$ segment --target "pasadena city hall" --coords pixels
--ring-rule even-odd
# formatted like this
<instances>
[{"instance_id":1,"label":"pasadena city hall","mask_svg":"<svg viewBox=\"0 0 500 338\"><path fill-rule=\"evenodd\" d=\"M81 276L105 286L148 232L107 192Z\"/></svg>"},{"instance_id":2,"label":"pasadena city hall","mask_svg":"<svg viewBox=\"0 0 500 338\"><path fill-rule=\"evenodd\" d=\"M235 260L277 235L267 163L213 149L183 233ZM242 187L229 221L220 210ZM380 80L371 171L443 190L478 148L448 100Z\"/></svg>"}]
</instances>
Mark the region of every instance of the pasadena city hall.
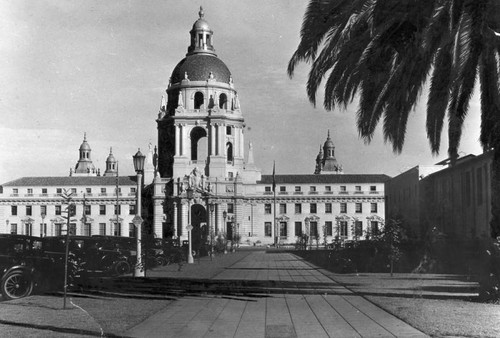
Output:
<instances>
[{"instance_id":1,"label":"pasadena city hall","mask_svg":"<svg viewBox=\"0 0 500 338\"><path fill-rule=\"evenodd\" d=\"M346 174L335 156L335 148L328 129L323 131L326 139L316 158L311 158L311 174L287 175L280 174L262 175L260 169L255 166L252 142L245 142L244 108L240 104L237 83L226 64L217 56L213 43L213 34L200 8L199 17L192 26L186 55L173 70L156 119L158 133L157 146L146 151L144 208L149 230L158 238L188 239L188 230L192 230L193 246L210 234L221 235L251 245L270 244L276 242L293 244L303 233L330 243L336 238L340 240L362 240L384 226L384 184L389 178L385 174ZM135 176L118 176L112 151L106 162L106 170L102 173L92 165L90 141L85 137L79 151L79 161L68 177L25 177L3 184L0 196L0 232L47 236L60 234L65 222L61 217L61 190L70 189L75 192L76 214L85 215L73 224L76 235L94 235L135 236L132 220L136 211L135 201L136 185Z\"/></svg>"}]
</instances>

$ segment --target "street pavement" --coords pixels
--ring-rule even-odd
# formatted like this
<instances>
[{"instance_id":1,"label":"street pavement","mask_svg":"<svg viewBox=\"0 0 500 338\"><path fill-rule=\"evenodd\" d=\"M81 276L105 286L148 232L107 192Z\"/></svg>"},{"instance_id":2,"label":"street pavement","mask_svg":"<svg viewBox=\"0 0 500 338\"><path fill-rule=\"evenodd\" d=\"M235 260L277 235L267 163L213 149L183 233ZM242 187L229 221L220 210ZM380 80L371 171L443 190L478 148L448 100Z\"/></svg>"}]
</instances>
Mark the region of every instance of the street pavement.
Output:
<instances>
[{"instance_id":1,"label":"street pavement","mask_svg":"<svg viewBox=\"0 0 500 338\"><path fill-rule=\"evenodd\" d=\"M181 297L159 312L124 333L128 337L326 337L425 337L426 335L334 281L329 273L289 253L257 251L244 251L219 257L212 261L205 259L201 262L185 266L179 272L177 266L170 266L148 271L148 277L192 278L209 279L214 283L233 281L258 281L262 283L261 293L230 295L201 294ZM280 289L265 293L266 288L274 288L277 284Z\"/></svg>"}]
</instances>

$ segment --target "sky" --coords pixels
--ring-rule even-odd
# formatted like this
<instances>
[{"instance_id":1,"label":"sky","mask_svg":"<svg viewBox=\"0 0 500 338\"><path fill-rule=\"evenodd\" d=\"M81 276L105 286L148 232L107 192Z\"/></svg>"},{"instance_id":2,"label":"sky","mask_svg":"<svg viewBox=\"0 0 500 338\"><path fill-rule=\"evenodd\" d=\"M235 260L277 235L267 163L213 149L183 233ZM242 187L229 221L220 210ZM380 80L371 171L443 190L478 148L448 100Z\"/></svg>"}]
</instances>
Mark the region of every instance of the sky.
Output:
<instances>
[{"instance_id":1,"label":"sky","mask_svg":"<svg viewBox=\"0 0 500 338\"><path fill-rule=\"evenodd\" d=\"M189 31L198 17L199 5L203 6L206 20L214 32L213 42L217 55L230 68L246 122L245 143L253 142L255 164L266 174L270 174L275 160L277 174L310 174L314 171L316 155L329 130L336 147L335 154L345 173L362 173L396 175L420 164L429 165L446 158L447 143L444 129L440 155L435 157L431 153L425 133L425 95L421 99L410 117L403 154L393 154L391 144L384 144L380 125L370 145L359 139L355 121L356 100L344 110L326 112L321 105L314 107L308 101L305 88L309 66L301 63L291 80L286 74L287 64L299 42L301 24L308 1L290 0L217 0L83 1L47 1L0 0L0 150L0 184L25 176L67 176L78 160L78 149L86 131L94 165L104 171L106 158L111 147L120 167L120 175L134 175L132 157L139 148L146 150L149 143L157 144L156 118L169 77L175 66L185 56L189 42ZM477 93L473 96L460 147L461 154L479 154L479 98ZM321 91L318 102L322 102Z\"/></svg>"}]
</instances>

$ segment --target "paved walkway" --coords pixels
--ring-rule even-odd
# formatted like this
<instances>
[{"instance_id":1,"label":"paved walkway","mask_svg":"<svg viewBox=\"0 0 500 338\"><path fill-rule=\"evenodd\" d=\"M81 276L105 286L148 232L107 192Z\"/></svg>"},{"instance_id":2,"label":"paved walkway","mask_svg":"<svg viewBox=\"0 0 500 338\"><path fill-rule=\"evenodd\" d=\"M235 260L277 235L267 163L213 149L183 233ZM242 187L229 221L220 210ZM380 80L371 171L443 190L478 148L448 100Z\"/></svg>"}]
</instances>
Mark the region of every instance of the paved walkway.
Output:
<instances>
[{"instance_id":1,"label":"paved walkway","mask_svg":"<svg viewBox=\"0 0 500 338\"><path fill-rule=\"evenodd\" d=\"M426 337L419 331L333 281L318 268L288 253L266 253L262 251L254 251L232 256L233 264L227 267L221 267L211 271L202 268L198 269L198 277L216 280L248 280L289 282L300 291L303 285L307 285L303 294L269 294L258 297L225 297L219 296L183 297L125 333L126 336L139 337L318 337ZM173 266L149 274L175 273ZM183 275L196 272L196 264L187 267Z\"/></svg>"}]
</instances>

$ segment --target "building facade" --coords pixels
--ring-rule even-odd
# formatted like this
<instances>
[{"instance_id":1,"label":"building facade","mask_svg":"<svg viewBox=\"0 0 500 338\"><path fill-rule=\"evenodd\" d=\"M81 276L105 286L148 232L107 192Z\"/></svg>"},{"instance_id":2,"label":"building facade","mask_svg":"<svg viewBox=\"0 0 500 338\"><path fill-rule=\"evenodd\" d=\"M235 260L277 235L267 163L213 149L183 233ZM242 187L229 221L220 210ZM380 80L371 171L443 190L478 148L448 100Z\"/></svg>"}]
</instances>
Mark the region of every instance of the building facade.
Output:
<instances>
[{"instance_id":1,"label":"building facade","mask_svg":"<svg viewBox=\"0 0 500 338\"><path fill-rule=\"evenodd\" d=\"M173 70L156 119L158 134L158 146L153 153L151 144L147 155L144 173L145 193L143 213L148 229L155 237L187 240L190 232L195 245L207 239L209 234L252 244L295 243L303 234L329 244L335 240L362 240L382 229L385 221L384 184L390 177L383 175L345 174L342 166L335 157L335 147L329 131L317 157L310 159L315 174L293 175L262 175L260 169L255 166L252 142L245 144L245 121L237 90L229 68L216 55L213 43L213 34L200 8L198 20L192 26L187 54ZM103 175L92 163L90 146L85 135L79 150L78 162L70 171L69 177L26 177L3 184L0 199L0 232L47 236L61 234L65 229L63 192L71 192L77 215L71 219L71 232L80 235L95 235L133 236L136 232L132 223L136 208L136 176L118 176L118 164L111 149Z\"/></svg>"},{"instance_id":2,"label":"building facade","mask_svg":"<svg viewBox=\"0 0 500 338\"><path fill-rule=\"evenodd\" d=\"M492 153L485 153L477 156L471 155L459 158L453 166L447 160L432 166L418 166L389 180L386 184L386 213L388 218L399 218L412 229L413 234L419 237L423 237L432 229L436 229L452 238L467 239L482 237L489 237L490 232L491 210L491 197Z\"/></svg>"},{"instance_id":3,"label":"building facade","mask_svg":"<svg viewBox=\"0 0 500 338\"><path fill-rule=\"evenodd\" d=\"M90 236L91 235L135 236L135 230L132 220L136 212L136 189L137 185L136 176L118 176L117 162L111 152L106 161L106 169L105 176L100 176L100 170L95 168L91 159L91 149L85 136L79 150L79 159L75 167L70 169L70 177L24 177L1 185L0 204L0 233L20 234L38 236L56 236L65 233L67 228L67 205L62 197L64 193L71 194L71 201L76 207L74 214L70 219L70 229L73 234Z\"/></svg>"},{"instance_id":4,"label":"building facade","mask_svg":"<svg viewBox=\"0 0 500 338\"><path fill-rule=\"evenodd\" d=\"M153 232L159 237L171 236L186 240L191 228L193 239L205 236L210 232L224 235L231 239L235 233L245 242L269 244L277 241L294 244L302 233L323 239L330 243L337 236L342 239L363 239L372 231L376 231L384 224L384 183L389 177L385 175L353 175L343 174L343 168L335 159L333 142L329 134L317 157L315 175L261 175L261 171L254 166L253 144L244 142L245 121L234 82L228 67L217 57L213 44L213 34L200 9L199 18L190 30L190 44L186 55L173 70L156 122L158 127L158 173L154 180L153 202L154 206ZM248 153L245 161L245 149Z\"/></svg>"}]
</instances>

